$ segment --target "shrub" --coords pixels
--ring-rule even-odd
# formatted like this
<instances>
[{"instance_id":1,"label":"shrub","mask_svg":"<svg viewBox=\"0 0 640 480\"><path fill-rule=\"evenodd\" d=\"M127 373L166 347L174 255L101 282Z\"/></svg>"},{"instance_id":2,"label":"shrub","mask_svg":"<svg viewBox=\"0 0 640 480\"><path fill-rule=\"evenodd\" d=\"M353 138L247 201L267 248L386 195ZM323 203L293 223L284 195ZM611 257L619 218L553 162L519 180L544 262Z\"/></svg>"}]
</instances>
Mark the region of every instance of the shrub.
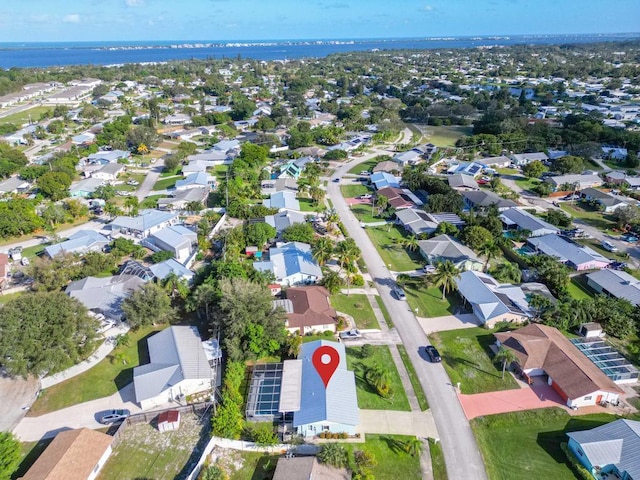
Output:
<instances>
[{"instance_id":1,"label":"shrub","mask_svg":"<svg viewBox=\"0 0 640 480\"><path fill-rule=\"evenodd\" d=\"M335 467L340 468L347 466L348 462L348 455L346 449L337 443L326 443L321 446L317 456L318 460L322 463L326 463Z\"/></svg>"},{"instance_id":2,"label":"shrub","mask_svg":"<svg viewBox=\"0 0 640 480\"><path fill-rule=\"evenodd\" d=\"M359 274L357 274L352 277L352 283L351 281L352 286L359 287L363 287L365 283L364 280L363 276Z\"/></svg>"},{"instance_id":3,"label":"shrub","mask_svg":"<svg viewBox=\"0 0 640 480\"><path fill-rule=\"evenodd\" d=\"M360 352L362 358L368 358L372 356L374 352L372 345L368 344L366 344L361 347Z\"/></svg>"},{"instance_id":4,"label":"shrub","mask_svg":"<svg viewBox=\"0 0 640 480\"><path fill-rule=\"evenodd\" d=\"M575 472L584 480L593 480L593 477L589 471L581 464L573 453L568 447L568 442L563 442L560 446L562 450L565 454Z\"/></svg>"}]
</instances>

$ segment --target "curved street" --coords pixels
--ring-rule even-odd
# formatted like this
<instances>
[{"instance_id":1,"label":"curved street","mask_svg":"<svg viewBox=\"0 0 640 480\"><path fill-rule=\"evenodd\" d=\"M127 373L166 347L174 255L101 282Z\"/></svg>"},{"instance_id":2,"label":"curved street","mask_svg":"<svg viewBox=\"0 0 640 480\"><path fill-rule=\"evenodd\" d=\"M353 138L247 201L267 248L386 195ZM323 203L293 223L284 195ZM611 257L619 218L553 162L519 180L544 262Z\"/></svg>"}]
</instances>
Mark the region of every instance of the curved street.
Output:
<instances>
[{"instance_id":1,"label":"curved street","mask_svg":"<svg viewBox=\"0 0 640 480\"><path fill-rule=\"evenodd\" d=\"M390 292L395 283L392 276L367 234L350 210L340 190L340 184L332 180L343 176L353 167L372 157L368 155L344 164L335 171L328 184L328 195L348 232L362 250L362 257L399 334L413 364L421 385L427 396L441 441L449 478L460 480L483 480L488 478L484 466L475 438L457 397L456 391L441 364L433 364L428 361L423 347L430 343L407 302L395 299Z\"/></svg>"}]
</instances>

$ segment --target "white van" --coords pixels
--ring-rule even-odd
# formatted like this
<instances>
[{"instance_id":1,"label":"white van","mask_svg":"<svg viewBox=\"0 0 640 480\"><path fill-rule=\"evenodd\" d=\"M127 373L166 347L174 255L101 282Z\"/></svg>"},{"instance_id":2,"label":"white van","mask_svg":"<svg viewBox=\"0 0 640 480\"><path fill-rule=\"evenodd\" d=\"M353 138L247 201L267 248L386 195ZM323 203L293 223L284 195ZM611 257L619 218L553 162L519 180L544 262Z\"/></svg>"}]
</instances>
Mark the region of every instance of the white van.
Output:
<instances>
[{"instance_id":1,"label":"white van","mask_svg":"<svg viewBox=\"0 0 640 480\"><path fill-rule=\"evenodd\" d=\"M601 244L604 249L610 252L617 252L618 250L618 248L610 242L606 240L603 240Z\"/></svg>"}]
</instances>

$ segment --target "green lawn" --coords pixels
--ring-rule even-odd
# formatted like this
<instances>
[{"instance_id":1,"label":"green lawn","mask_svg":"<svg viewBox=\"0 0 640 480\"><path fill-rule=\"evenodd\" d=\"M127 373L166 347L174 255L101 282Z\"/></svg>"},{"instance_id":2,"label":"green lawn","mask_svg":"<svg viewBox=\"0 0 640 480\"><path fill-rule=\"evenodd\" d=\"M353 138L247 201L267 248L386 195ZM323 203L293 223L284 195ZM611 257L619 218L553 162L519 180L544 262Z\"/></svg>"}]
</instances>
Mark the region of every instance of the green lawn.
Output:
<instances>
[{"instance_id":1,"label":"green lawn","mask_svg":"<svg viewBox=\"0 0 640 480\"><path fill-rule=\"evenodd\" d=\"M152 195L145 197L145 198L141 203L141 207L146 208L156 208L157 206L157 201L162 198L166 198L166 195L161 194L159 195Z\"/></svg>"},{"instance_id":2,"label":"green lawn","mask_svg":"<svg viewBox=\"0 0 640 480\"><path fill-rule=\"evenodd\" d=\"M611 259L615 261L624 260L627 258L623 252L619 251L614 253L604 249L599 241L591 239L577 239L576 242L582 245L586 245L599 253L605 257Z\"/></svg>"},{"instance_id":3,"label":"green lawn","mask_svg":"<svg viewBox=\"0 0 640 480\"><path fill-rule=\"evenodd\" d=\"M380 222L385 220L375 215L373 211L372 206L367 204L355 204L351 206L351 210L358 220L365 223L369 223Z\"/></svg>"},{"instance_id":4,"label":"green lawn","mask_svg":"<svg viewBox=\"0 0 640 480\"><path fill-rule=\"evenodd\" d=\"M432 463L432 468L433 476L434 480L446 480L448 479L444 457L442 450L441 442L437 442L432 439L429 439L429 445L430 455Z\"/></svg>"},{"instance_id":5,"label":"green lawn","mask_svg":"<svg viewBox=\"0 0 640 480\"><path fill-rule=\"evenodd\" d=\"M404 284L404 288L407 298L408 303L417 316L430 318L444 316L453 314L455 309L460 303L460 298L457 293L451 292L442 301L442 290L438 287L433 286L425 287L420 279L416 280L411 279Z\"/></svg>"},{"instance_id":6,"label":"green lawn","mask_svg":"<svg viewBox=\"0 0 640 480\"><path fill-rule=\"evenodd\" d=\"M226 173L229 169L229 165L216 165L213 169L211 173L219 179L225 177Z\"/></svg>"},{"instance_id":7,"label":"green lawn","mask_svg":"<svg viewBox=\"0 0 640 480\"><path fill-rule=\"evenodd\" d=\"M454 146L457 140L466 136L470 136L472 133L472 127L468 126L427 126L423 129L427 141L441 147L447 147Z\"/></svg>"},{"instance_id":8,"label":"green lawn","mask_svg":"<svg viewBox=\"0 0 640 480\"><path fill-rule=\"evenodd\" d=\"M607 233L613 233L612 230L615 226L615 223L610 215L605 215L599 211L589 210L582 207L579 203L575 204L564 202L561 205L561 209L575 218L582 220L586 223Z\"/></svg>"},{"instance_id":9,"label":"green lawn","mask_svg":"<svg viewBox=\"0 0 640 480\"><path fill-rule=\"evenodd\" d=\"M381 227L366 228L366 231L379 253L385 263L391 270L399 272L406 271L415 270L422 267L425 262L421 258L417 252L409 252L400 244L405 238L404 231L394 224L389 226Z\"/></svg>"},{"instance_id":10,"label":"green lawn","mask_svg":"<svg viewBox=\"0 0 640 480\"><path fill-rule=\"evenodd\" d=\"M348 295L342 294L336 294L331 297L331 304L336 310L347 314L353 316L356 323L357 328L362 329L376 329L380 328L366 295L362 294L353 294Z\"/></svg>"},{"instance_id":11,"label":"green lawn","mask_svg":"<svg viewBox=\"0 0 640 480\"><path fill-rule=\"evenodd\" d=\"M571 279L568 285L568 291L571 297L580 300L594 297L589 289L586 284L586 280L585 275L579 275L571 278Z\"/></svg>"},{"instance_id":12,"label":"green lawn","mask_svg":"<svg viewBox=\"0 0 640 480\"><path fill-rule=\"evenodd\" d=\"M146 338L151 334L162 329L162 325L154 327L144 327L135 332L129 333L131 344L127 347L120 347L112 352L112 357L121 353L123 358L118 362L107 357L89 370L77 376L42 391L39 397L29 411L28 416L37 416L77 404L111 395L115 393L133 380L133 368L141 363L147 363L147 351Z\"/></svg>"},{"instance_id":13,"label":"green lawn","mask_svg":"<svg viewBox=\"0 0 640 480\"><path fill-rule=\"evenodd\" d=\"M496 341L492 333L483 328L478 327L466 329L439 332L429 335L429 339L438 349L441 355L443 364L453 385L460 382L463 395L517 388L517 384L511 375L505 375L504 379L501 378L502 374L500 366L493 362L490 347Z\"/></svg>"},{"instance_id":14,"label":"green lawn","mask_svg":"<svg viewBox=\"0 0 640 480\"><path fill-rule=\"evenodd\" d=\"M351 184L345 185L340 186L343 197L348 198L352 198L357 197L361 195L373 193L373 190L366 186L361 184Z\"/></svg>"},{"instance_id":15,"label":"green lawn","mask_svg":"<svg viewBox=\"0 0 640 480\"><path fill-rule=\"evenodd\" d=\"M410 411L409 403L400 378L390 353L388 345L382 346L373 346L373 356L366 358L362 358L360 354L362 348L358 347L346 348L348 369L354 371L355 375L358 404L360 409L392 410L405 411ZM376 364L389 371L392 394L389 398L384 398L378 395L376 391L368 384L365 378L366 369Z\"/></svg>"},{"instance_id":16,"label":"green lawn","mask_svg":"<svg viewBox=\"0 0 640 480\"><path fill-rule=\"evenodd\" d=\"M357 450L362 450L373 454L377 462L376 466L372 468L372 476L377 480L396 480L401 477L404 480L418 480L424 478L420 467L419 456L413 457L404 451L404 444L413 437L408 436L394 435L366 435L366 440L364 444L344 444L345 448L350 452ZM354 470L353 455L350 455L350 466Z\"/></svg>"},{"instance_id":17,"label":"green lawn","mask_svg":"<svg viewBox=\"0 0 640 480\"><path fill-rule=\"evenodd\" d=\"M128 174L120 177L120 180L125 182L116 186L116 190L127 191L136 191L139 187L139 186L144 180L146 176L145 174ZM129 185L126 183L130 180L134 180L138 182L138 185Z\"/></svg>"},{"instance_id":18,"label":"green lawn","mask_svg":"<svg viewBox=\"0 0 640 480\"><path fill-rule=\"evenodd\" d=\"M532 191L533 188L541 183L542 183L542 181L536 178L532 178L520 177L515 180L515 182L518 186L524 190Z\"/></svg>"},{"instance_id":19,"label":"green lawn","mask_svg":"<svg viewBox=\"0 0 640 480\"><path fill-rule=\"evenodd\" d=\"M51 438L38 441L21 443L21 463L11 477L13 479L21 478L34 463L50 443L53 439Z\"/></svg>"},{"instance_id":20,"label":"green lawn","mask_svg":"<svg viewBox=\"0 0 640 480\"><path fill-rule=\"evenodd\" d=\"M387 308L382 299L379 295L376 295L375 297L378 305L389 328L393 328L393 322L387 309Z\"/></svg>"},{"instance_id":21,"label":"green lawn","mask_svg":"<svg viewBox=\"0 0 640 480\"><path fill-rule=\"evenodd\" d=\"M300 210L304 212L315 212L318 206L316 202L309 198L298 198L299 204L300 206Z\"/></svg>"},{"instance_id":22,"label":"green lawn","mask_svg":"<svg viewBox=\"0 0 640 480\"><path fill-rule=\"evenodd\" d=\"M181 174L182 169L183 165L179 163L175 168L171 169L170 170L165 167L164 166L162 173L161 171L160 177L163 178L172 177Z\"/></svg>"},{"instance_id":23,"label":"green lawn","mask_svg":"<svg viewBox=\"0 0 640 480\"><path fill-rule=\"evenodd\" d=\"M271 480L278 460L279 455L269 455L264 453L252 452L247 452L233 451L232 455L235 459L230 466L226 469L229 474L229 480Z\"/></svg>"},{"instance_id":24,"label":"green lawn","mask_svg":"<svg viewBox=\"0 0 640 480\"><path fill-rule=\"evenodd\" d=\"M417 374L404 345L400 344L397 347L410 380L421 410L424 411L429 408L427 399L423 389L417 377Z\"/></svg>"},{"instance_id":25,"label":"green lawn","mask_svg":"<svg viewBox=\"0 0 640 480\"><path fill-rule=\"evenodd\" d=\"M44 244L40 244L24 248L20 254L24 257L29 257L29 258L37 256L39 254L44 251L45 247L51 244L52 243L48 242Z\"/></svg>"},{"instance_id":26,"label":"green lawn","mask_svg":"<svg viewBox=\"0 0 640 480\"><path fill-rule=\"evenodd\" d=\"M350 169L348 173L355 174L357 175L361 173L359 172L367 171L371 172L375 166L379 163L381 163L377 160L373 160L373 159L359 164Z\"/></svg>"},{"instance_id":27,"label":"green lawn","mask_svg":"<svg viewBox=\"0 0 640 480\"><path fill-rule=\"evenodd\" d=\"M489 479L494 480L527 480L538 478L561 480L577 479L560 447L561 443L567 441L566 432L593 428L615 420L615 416L604 414L588 415L573 417L560 408L547 408L543 409L480 417L472 420L471 425L484 459Z\"/></svg>"},{"instance_id":28,"label":"green lawn","mask_svg":"<svg viewBox=\"0 0 640 480\"><path fill-rule=\"evenodd\" d=\"M157 181L153 186L152 190L164 190L169 189L175 187L176 181L186 178L182 176L174 176L176 177L165 178Z\"/></svg>"},{"instance_id":29,"label":"green lawn","mask_svg":"<svg viewBox=\"0 0 640 480\"><path fill-rule=\"evenodd\" d=\"M40 107L35 107L16 113L0 118L0 124L13 124L20 128L24 124L29 122L30 119L33 123L39 121L42 114L47 111L52 112L54 108L50 107L38 106Z\"/></svg>"}]
</instances>

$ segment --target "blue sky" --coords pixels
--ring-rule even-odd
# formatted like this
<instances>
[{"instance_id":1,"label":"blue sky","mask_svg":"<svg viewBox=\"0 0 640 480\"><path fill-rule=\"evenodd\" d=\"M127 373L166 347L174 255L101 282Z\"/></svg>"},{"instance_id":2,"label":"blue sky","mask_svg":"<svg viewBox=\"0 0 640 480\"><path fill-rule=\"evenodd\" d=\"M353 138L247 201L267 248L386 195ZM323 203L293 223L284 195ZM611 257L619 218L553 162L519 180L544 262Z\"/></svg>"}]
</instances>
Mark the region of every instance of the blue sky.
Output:
<instances>
[{"instance_id":1,"label":"blue sky","mask_svg":"<svg viewBox=\"0 0 640 480\"><path fill-rule=\"evenodd\" d=\"M340 0L1 0L0 5L0 42L49 41L208 40L309 39L455 36L578 33L615 33L640 31L640 0Z\"/></svg>"}]
</instances>

